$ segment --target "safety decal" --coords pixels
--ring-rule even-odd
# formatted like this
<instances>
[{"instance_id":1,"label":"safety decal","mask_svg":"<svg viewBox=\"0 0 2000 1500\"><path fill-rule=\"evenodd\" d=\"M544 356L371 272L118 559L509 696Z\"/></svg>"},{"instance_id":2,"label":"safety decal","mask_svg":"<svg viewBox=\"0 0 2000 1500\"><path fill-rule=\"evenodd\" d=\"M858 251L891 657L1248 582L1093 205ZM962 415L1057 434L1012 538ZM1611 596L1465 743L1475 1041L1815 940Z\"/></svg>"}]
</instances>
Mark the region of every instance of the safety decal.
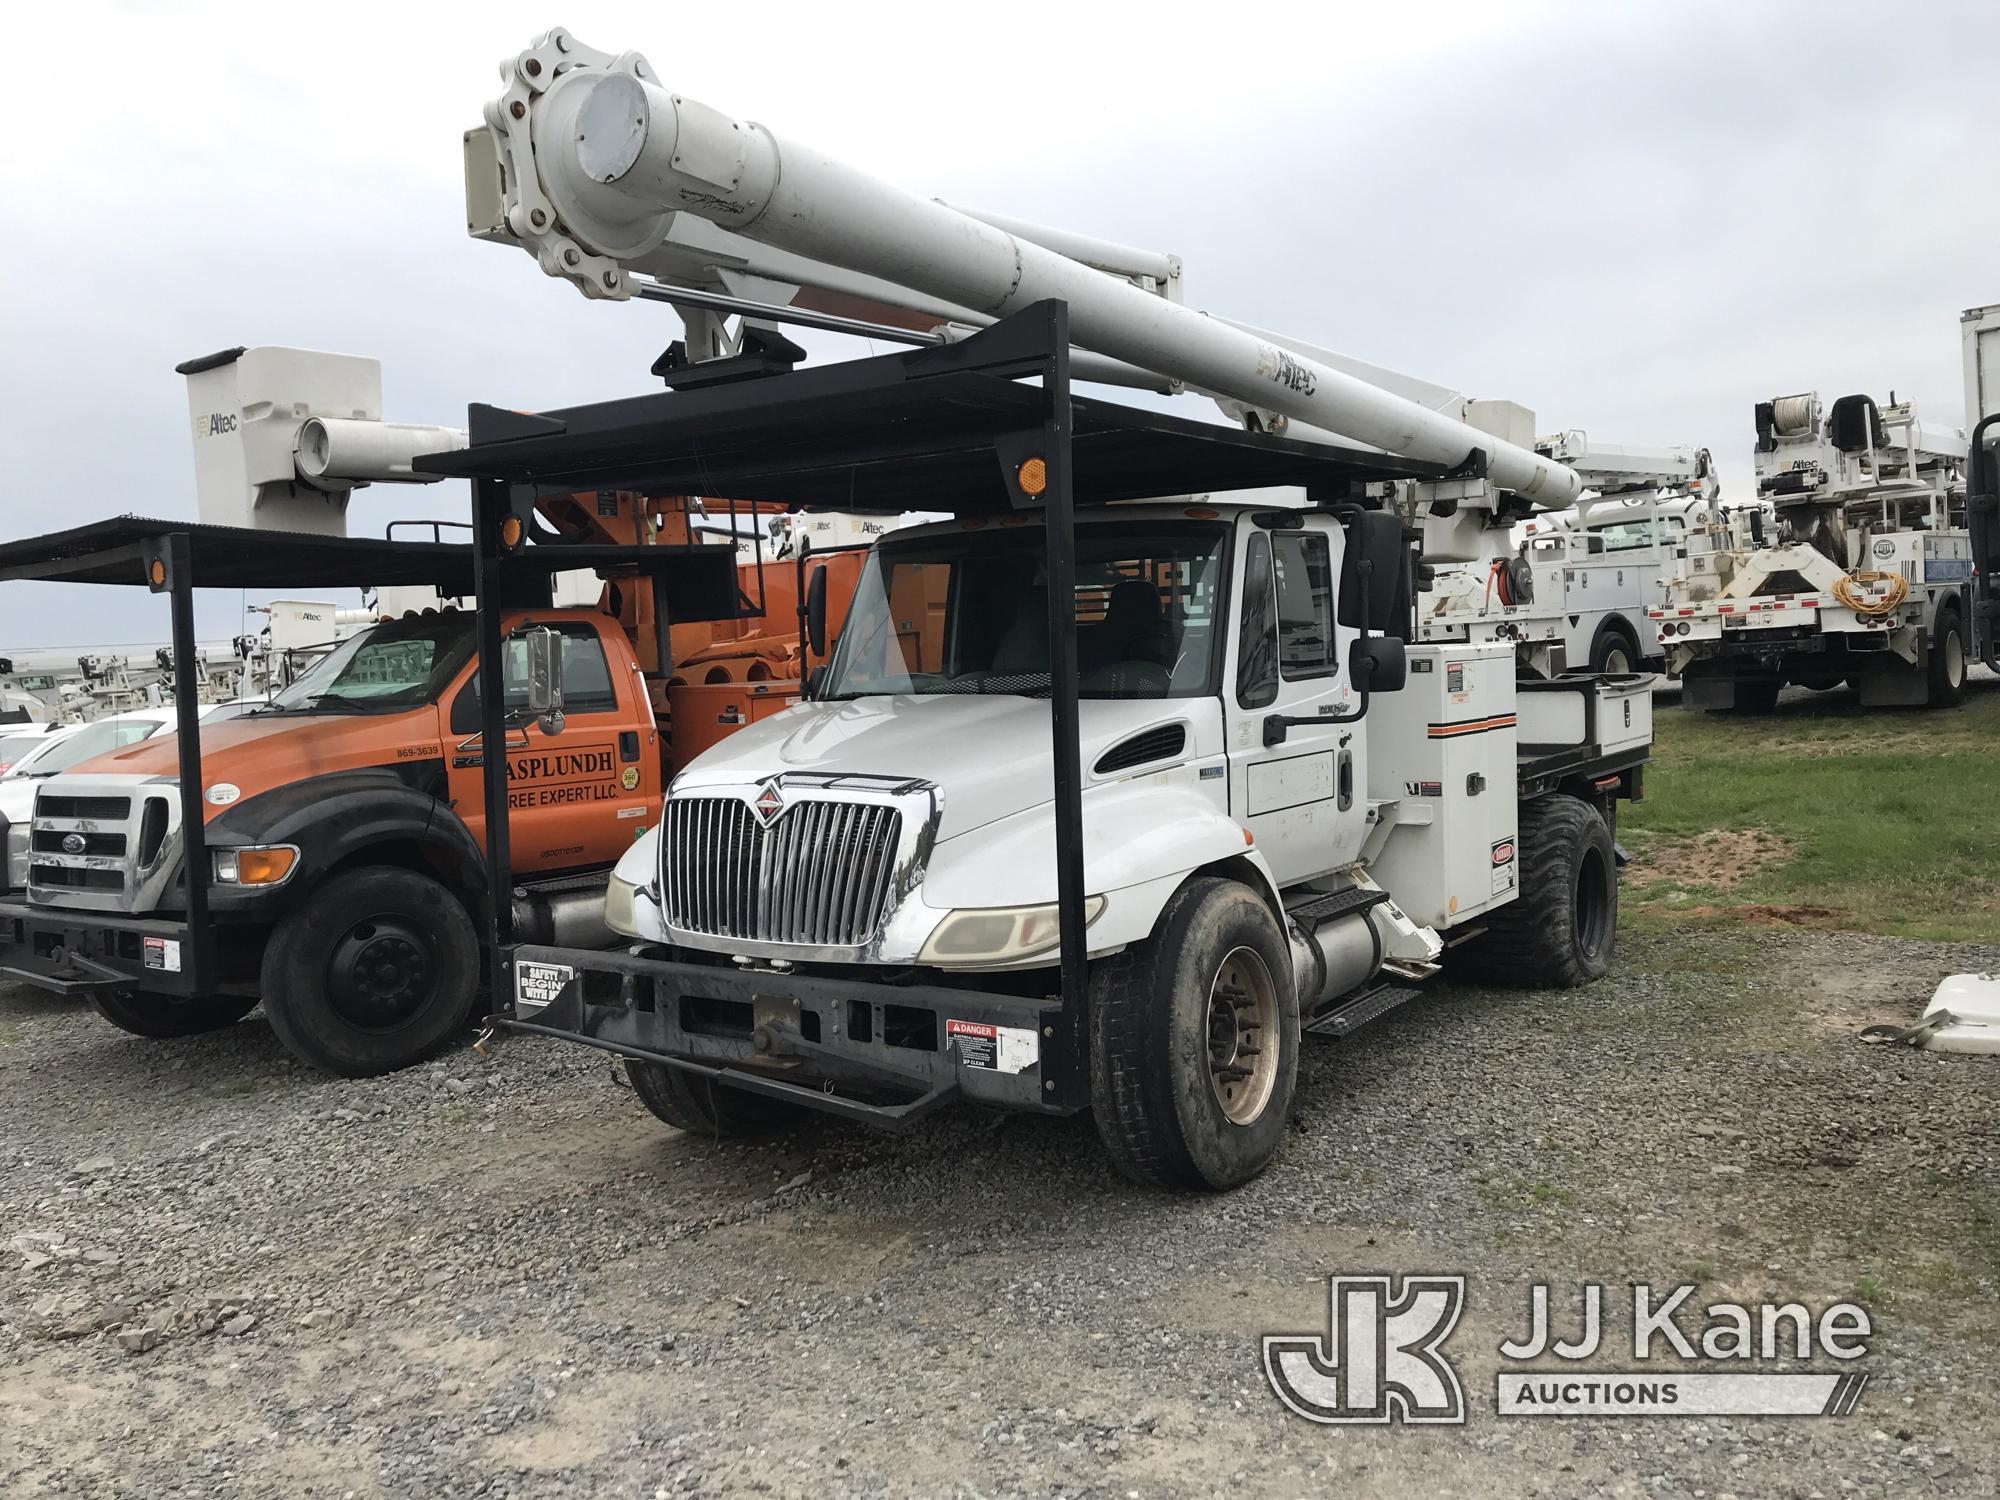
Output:
<instances>
[{"instance_id":1,"label":"safety decal","mask_svg":"<svg viewBox=\"0 0 2000 1500\"><path fill-rule=\"evenodd\" d=\"M964 1066L1015 1074L1037 1065L1039 1053L1037 1032L1033 1029L1000 1026L948 1018L946 1025L948 1045L956 1049L960 1061Z\"/></svg>"},{"instance_id":2,"label":"safety decal","mask_svg":"<svg viewBox=\"0 0 2000 1500\"><path fill-rule=\"evenodd\" d=\"M515 995L517 1011L540 1010L559 998L568 984L575 978L576 971L572 966L537 962L519 962L515 971Z\"/></svg>"}]
</instances>

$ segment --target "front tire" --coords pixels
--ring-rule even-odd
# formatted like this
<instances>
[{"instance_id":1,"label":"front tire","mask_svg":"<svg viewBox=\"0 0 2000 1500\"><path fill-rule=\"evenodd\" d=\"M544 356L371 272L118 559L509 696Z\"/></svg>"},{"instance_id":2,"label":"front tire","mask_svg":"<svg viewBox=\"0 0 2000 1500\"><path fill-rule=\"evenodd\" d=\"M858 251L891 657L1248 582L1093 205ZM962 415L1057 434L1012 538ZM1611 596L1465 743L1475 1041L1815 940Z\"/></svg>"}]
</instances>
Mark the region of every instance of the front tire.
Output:
<instances>
[{"instance_id":1,"label":"front tire","mask_svg":"<svg viewBox=\"0 0 2000 1500\"><path fill-rule=\"evenodd\" d=\"M262 973L265 1010L274 1031L292 1054L316 1069L348 1077L374 1076L418 1062L449 1040L469 1019L480 971L480 949L470 916L452 893L430 876L398 867L369 866L336 873L299 902L274 931L266 950Z\"/></svg>"},{"instance_id":2,"label":"front tire","mask_svg":"<svg viewBox=\"0 0 2000 1500\"><path fill-rule=\"evenodd\" d=\"M649 1112L665 1124L689 1133L720 1139L748 1137L768 1133L796 1121L800 1108L786 1101L715 1083L708 1078L666 1065L627 1058L626 1069L636 1094Z\"/></svg>"},{"instance_id":3,"label":"front tire","mask_svg":"<svg viewBox=\"0 0 2000 1500\"><path fill-rule=\"evenodd\" d=\"M1575 988L1600 978L1608 971L1615 947L1617 900L1616 854L1608 822L1589 803L1563 793L1533 799L1521 806L1517 841L1520 883L1515 899L1489 915L1486 930L1468 950L1482 981L1533 988Z\"/></svg>"},{"instance_id":4,"label":"front tire","mask_svg":"<svg viewBox=\"0 0 2000 1500\"><path fill-rule=\"evenodd\" d=\"M1092 1105L1101 1140L1115 1167L1137 1182L1164 1187L1225 1190L1249 1181L1263 1171L1282 1145L1296 1080L1301 1025L1288 945L1276 919L1257 893L1235 881L1197 877L1170 897L1151 938L1098 965L1090 977Z\"/></svg>"},{"instance_id":5,"label":"front tire","mask_svg":"<svg viewBox=\"0 0 2000 1500\"><path fill-rule=\"evenodd\" d=\"M234 1025L258 1005L258 998L222 995L183 997L142 993L124 989L97 993L93 1002L102 1017L130 1034L151 1039L168 1039L208 1033Z\"/></svg>"}]
</instances>

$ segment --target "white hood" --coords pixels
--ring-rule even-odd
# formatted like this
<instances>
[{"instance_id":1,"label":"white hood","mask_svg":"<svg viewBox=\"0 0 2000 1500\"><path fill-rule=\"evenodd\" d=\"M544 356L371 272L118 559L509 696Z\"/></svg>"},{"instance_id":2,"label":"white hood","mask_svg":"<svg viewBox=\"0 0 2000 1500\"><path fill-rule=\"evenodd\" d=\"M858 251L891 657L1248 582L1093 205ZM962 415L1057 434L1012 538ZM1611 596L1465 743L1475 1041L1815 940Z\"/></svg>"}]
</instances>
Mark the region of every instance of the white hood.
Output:
<instances>
[{"instance_id":1,"label":"white hood","mask_svg":"<svg viewBox=\"0 0 2000 1500\"><path fill-rule=\"evenodd\" d=\"M739 730L694 760L675 780L674 789L752 784L772 774L790 771L838 772L927 779L946 789L938 838L946 839L1053 799L1049 701L1012 696L920 695L802 704ZM1213 699L1090 700L1080 704L1082 768L1088 784L1092 766L1105 749L1142 729L1176 721L1190 722L1189 753L1206 737L1197 728Z\"/></svg>"}]
</instances>

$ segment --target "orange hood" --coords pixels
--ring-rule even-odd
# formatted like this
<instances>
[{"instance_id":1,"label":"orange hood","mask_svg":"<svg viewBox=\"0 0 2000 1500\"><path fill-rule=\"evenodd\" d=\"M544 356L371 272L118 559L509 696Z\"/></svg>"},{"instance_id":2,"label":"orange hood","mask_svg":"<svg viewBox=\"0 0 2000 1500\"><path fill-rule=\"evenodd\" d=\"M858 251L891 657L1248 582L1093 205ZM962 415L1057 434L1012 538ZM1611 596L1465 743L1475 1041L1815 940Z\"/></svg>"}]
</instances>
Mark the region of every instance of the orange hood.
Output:
<instances>
[{"instance_id":1,"label":"orange hood","mask_svg":"<svg viewBox=\"0 0 2000 1500\"><path fill-rule=\"evenodd\" d=\"M226 782L239 788L240 796L229 801L246 800L271 789L321 775L376 766L406 765L442 756L435 705L385 714L251 715L204 727L201 736L204 789ZM178 774L178 741L174 733L162 733L73 767L77 774L119 774L172 777ZM205 812L211 819L228 806L206 803Z\"/></svg>"}]
</instances>

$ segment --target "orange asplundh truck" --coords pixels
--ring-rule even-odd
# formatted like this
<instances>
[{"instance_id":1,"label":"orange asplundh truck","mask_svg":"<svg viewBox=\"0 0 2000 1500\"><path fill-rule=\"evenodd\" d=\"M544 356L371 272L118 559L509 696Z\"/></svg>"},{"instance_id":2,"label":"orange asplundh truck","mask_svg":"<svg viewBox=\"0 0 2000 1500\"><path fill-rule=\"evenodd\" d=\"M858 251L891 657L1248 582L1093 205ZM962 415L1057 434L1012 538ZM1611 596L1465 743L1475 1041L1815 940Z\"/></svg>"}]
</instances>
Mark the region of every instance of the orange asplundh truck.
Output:
<instances>
[{"instance_id":1,"label":"orange asplundh truck","mask_svg":"<svg viewBox=\"0 0 2000 1500\"><path fill-rule=\"evenodd\" d=\"M259 1005L290 1052L321 1070L358 1077L403 1066L432 1052L471 1019L482 971L477 922L497 894L484 891L484 758L480 744L475 615L432 593L426 608L385 608L382 620L336 643L261 706L200 730L200 803L208 875L203 963L190 965L169 919L188 914L177 737L165 733L90 761L38 787L32 825L5 829L6 877L0 896L0 974L89 1001L111 1022L142 1037L178 1037L228 1026ZM777 507L720 506L619 491L541 497L536 507L543 545L731 546L756 531L757 546L736 549L736 617L661 625L674 604L656 578L611 576L586 605L523 603L501 622L508 707L526 707L531 637L559 652L564 710L552 719L513 712L506 753L515 889L505 893L516 929L554 942L609 943L602 904L607 870L657 819L670 767L795 696L802 671L796 564L763 561L761 528ZM274 588L295 556L320 560L343 545L348 487L410 476L405 453L464 441L448 429L393 428L380 422L376 362L263 347L188 362L202 518L197 540L242 578L246 547L269 556ZM860 554L814 557L843 605ZM382 558L410 544L367 542Z\"/></svg>"}]
</instances>

